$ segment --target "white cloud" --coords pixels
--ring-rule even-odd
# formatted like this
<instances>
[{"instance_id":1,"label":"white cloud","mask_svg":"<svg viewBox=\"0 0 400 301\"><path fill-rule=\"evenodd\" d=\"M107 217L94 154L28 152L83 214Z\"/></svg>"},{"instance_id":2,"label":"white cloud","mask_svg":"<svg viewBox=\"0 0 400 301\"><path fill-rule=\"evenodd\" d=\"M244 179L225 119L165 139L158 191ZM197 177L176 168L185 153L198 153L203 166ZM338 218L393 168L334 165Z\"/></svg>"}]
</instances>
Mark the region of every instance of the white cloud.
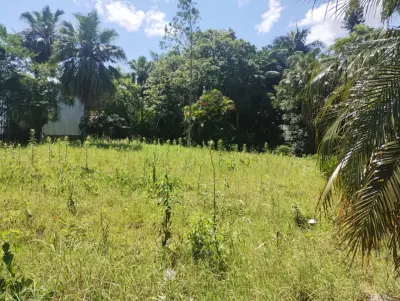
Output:
<instances>
[{"instance_id":1,"label":"white cloud","mask_svg":"<svg viewBox=\"0 0 400 301\"><path fill-rule=\"evenodd\" d=\"M106 10L107 14L107 19L108 21L117 23L128 31L138 31L144 21L145 15L144 11L140 10L136 10L136 8L131 4L126 4L120 1L116 1L105 5Z\"/></svg>"},{"instance_id":2,"label":"white cloud","mask_svg":"<svg viewBox=\"0 0 400 301\"><path fill-rule=\"evenodd\" d=\"M150 37L159 36L163 36L165 32L165 27L167 23L165 19L165 13L159 11L151 10L146 13L145 20L145 28L144 30L146 34Z\"/></svg>"},{"instance_id":3,"label":"white cloud","mask_svg":"<svg viewBox=\"0 0 400 301\"><path fill-rule=\"evenodd\" d=\"M146 12L142 10L137 10L135 6L128 2L121 0L71 0L77 5L84 3L89 7L95 8L99 14L103 16L107 21L116 23L129 32L136 32L143 28L144 31L148 37L159 37L164 35L166 26L168 22L166 20L166 14L156 9L151 9Z\"/></svg>"},{"instance_id":4,"label":"white cloud","mask_svg":"<svg viewBox=\"0 0 400 301\"><path fill-rule=\"evenodd\" d=\"M335 14L335 7L326 3L317 8L309 10L306 14L304 18L297 22L298 27L307 27L310 29L310 33L307 39L310 43L310 41L320 40L327 45L331 45L336 38L347 35L346 30L342 28L342 22L345 14ZM366 20L365 24L372 27L377 27L382 26L380 19L381 6L375 12L366 14ZM296 25L292 23L290 26Z\"/></svg>"},{"instance_id":5,"label":"white cloud","mask_svg":"<svg viewBox=\"0 0 400 301\"><path fill-rule=\"evenodd\" d=\"M238 7L241 8L243 6L247 5L250 1L251 0L237 0Z\"/></svg>"},{"instance_id":6,"label":"white cloud","mask_svg":"<svg viewBox=\"0 0 400 301\"><path fill-rule=\"evenodd\" d=\"M104 14L104 8L103 10L102 0L96 0L95 5L96 10L97 10L100 15ZM75 1L77 0L73 0Z\"/></svg>"},{"instance_id":7,"label":"white cloud","mask_svg":"<svg viewBox=\"0 0 400 301\"><path fill-rule=\"evenodd\" d=\"M255 27L259 34L262 33L268 33L271 29L274 24L279 20L283 8L281 5L280 0L269 0L269 4L268 9L265 13L262 14L262 23L259 24Z\"/></svg>"}]
</instances>

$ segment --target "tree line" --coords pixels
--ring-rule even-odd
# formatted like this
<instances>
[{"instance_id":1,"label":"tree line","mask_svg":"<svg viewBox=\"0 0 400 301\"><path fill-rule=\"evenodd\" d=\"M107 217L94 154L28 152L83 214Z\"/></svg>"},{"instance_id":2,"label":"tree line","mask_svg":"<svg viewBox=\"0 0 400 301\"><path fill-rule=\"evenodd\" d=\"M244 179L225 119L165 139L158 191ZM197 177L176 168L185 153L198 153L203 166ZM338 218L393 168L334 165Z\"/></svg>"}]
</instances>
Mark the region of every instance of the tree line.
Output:
<instances>
[{"instance_id":1,"label":"tree line","mask_svg":"<svg viewBox=\"0 0 400 301\"><path fill-rule=\"evenodd\" d=\"M314 124L303 115L304 90L314 71L320 65L322 58L334 55L336 46L327 49L320 41L308 42L309 30L296 28L284 36L276 37L271 44L258 49L249 42L237 37L234 30L199 29L198 23L200 15L195 2L190 0L179 0L178 13L166 28L164 38L160 44L163 51L159 53L150 52L151 60L144 56L128 61L131 72L125 72L116 64L127 61L124 50L114 44L118 34L112 29L102 29L97 11L86 14L74 13L76 25L62 20L64 13L61 9L52 12L48 5L39 11L21 13L21 19L28 27L20 33L9 33L2 25L0 37L1 46L0 75L0 116L3 128L3 136L12 140L27 139L29 129L34 128L39 138L43 126L46 122L57 120L60 103L72 104L75 98L84 103L84 117L80 125L83 135L107 136L113 138L144 137L166 141L182 138L189 144L200 144L210 140L222 141L224 145L246 145L256 150L288 144L297 155L316 153L316 132ZM357 8L347 15L344 26L353 35L364 31L371 32L370 28L358 24L363 23L362 9Z\"/></svg>"}]
</instances>

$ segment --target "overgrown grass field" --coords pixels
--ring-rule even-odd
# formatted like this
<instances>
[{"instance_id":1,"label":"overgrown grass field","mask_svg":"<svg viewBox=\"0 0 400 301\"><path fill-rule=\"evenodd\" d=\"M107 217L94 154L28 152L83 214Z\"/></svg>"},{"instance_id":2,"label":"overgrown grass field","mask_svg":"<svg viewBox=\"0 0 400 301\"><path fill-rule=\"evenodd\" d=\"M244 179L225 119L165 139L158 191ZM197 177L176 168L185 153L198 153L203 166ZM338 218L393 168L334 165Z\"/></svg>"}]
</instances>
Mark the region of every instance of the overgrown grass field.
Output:
<instances>
[{"instance_id":1,"label":"overgrown grass field","mask_svg":"<svg viewBox=\"0 0 400 301\"><path fill-rule=\"evenodd\" d=\"M298 300L364 300L366 294L375 292L400 296L400 287L384 254L372 260L368 267L362 268L358 258L350 269L345 251L339 248L333 217L320 218L314 211L324 180L319 173L314 159L289 157L266 154L210 151L206 148L187 148L177 145L157 145L128 142L89 143L82 146L72 146L66 140L37 146L1 148L0 179L0 244L11 246L3 258L0 280L0 299L10 300L16 296L22 300ZM314 226L307 224L312 217L318 221ZM212 158L215 169L215 187Z\"/></svg>"}]
</instances>

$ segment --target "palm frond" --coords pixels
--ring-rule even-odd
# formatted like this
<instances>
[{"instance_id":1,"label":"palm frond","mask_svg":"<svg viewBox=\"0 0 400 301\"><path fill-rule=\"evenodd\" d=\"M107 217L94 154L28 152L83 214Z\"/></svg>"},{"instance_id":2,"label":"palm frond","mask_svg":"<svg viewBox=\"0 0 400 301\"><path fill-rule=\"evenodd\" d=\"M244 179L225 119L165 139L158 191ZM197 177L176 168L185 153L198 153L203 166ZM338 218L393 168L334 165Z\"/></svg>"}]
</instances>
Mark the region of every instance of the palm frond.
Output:
<instances>
[{"instance_id":1,"label":"palm frond","mask_svg":"<svg viewBox=\"0 0 400 301\"><path fill-rule=\"evenodd\" d=\"M394 243L398 246L399 242L392 239L398 235L399 216L400 182L400 144L396 141L381 146L378 150L374 152L370 161L367 166L362 187L354 194L351 204L344 213L340 220L340 229L343 240L351 252L361 251L363 256L367 256L375 249L379 249L383 241L389 239L389 242ZM394 263L399 262L399 256L396 250L393 254ZM394 244L390 247L394 250ZM398 263L395 268L399 268Z\"/></svg>"},{"instance_id":2,"label":"palm frond","mask_svg":"<svg viewBox=\"0 0 400 301\"><path fill-rule=\"evenodd\" d=\"M24 20L28 22L31 27L35 26L37 23L36 19L34 18L30 12L25 12L23 13L22 13L20 17L22 21L23 20Z\"/></svg>"},{"instance_id":3,"label":"palm frond","mask_svg":"<svg viewBox=\"0 0 400 301\"><path fill-rule=\"evenodd\" d=\"M362 256L369 256L372 250L379 249L385 242L393 253L393 259L396 269L400 269L400 258L397 252L400 245L398 238L399 233L400 167L400 67L400 30L386 30L343 49L343 53L322 62L314 72L308 90L310 107L316 99L323 99L323 107L316 120L316 125L323 136L318 149L320 165L324 168L329 167L334 157L338 162L322 193L319 205L326 210L332 203L332 192L335 187L340 199L339 225L342 240L351 254L361 252Z\"/></svg>"},{"instance_id":4,"label":"palm frond","mask_svg":"<svg viewBox=\"0 0 400 301\"><path fill-rule=\"evenodd\" d=\"M116 39L117 37L118 39L118 33L113 29L104 29L100 34L100 43L106 44L110 43Z\"/></svg>"},{"instance_id":5,"label":"palm frond","mask_svg":"<svg viewBox=\"0 0 400 301\"><path fill-rule=\"evenodd\" d=\"M56 24L59 20L60 16L64 15L65 11L64 13L64 10L60 10L58 8L54 15L54 21Z\"/></svg>"}]
</instances>

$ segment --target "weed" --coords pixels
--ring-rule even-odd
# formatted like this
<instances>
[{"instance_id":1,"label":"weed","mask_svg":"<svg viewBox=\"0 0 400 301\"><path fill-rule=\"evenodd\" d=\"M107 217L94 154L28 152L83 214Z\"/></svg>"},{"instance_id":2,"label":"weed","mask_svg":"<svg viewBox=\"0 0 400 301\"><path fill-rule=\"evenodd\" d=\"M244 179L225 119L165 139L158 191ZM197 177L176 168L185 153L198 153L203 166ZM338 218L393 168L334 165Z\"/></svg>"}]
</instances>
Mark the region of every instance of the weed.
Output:
<instances>
[{"instance_id":1,"label":"weed","mask_svg":"<svg viewBox=\"0 0 400 301\"><path fill-rule=\"evenodd\" d=\"M88 139L86 139L85 143L84 141L85 155L85 170L89 170L88 163L88 149L89 143L90 143Z\"/></svg>"},{"instance_id":2,"label":"weed","mask_svg":"<svg viewBox=\"0 0 400 301\"><path fill-rule=\"evenodd\" d=\"M6 241L2 246L2 253L3 251L2 260L2 269L0 269L0 300L8 300L11 298L15 300L19 300L24 297L29 297L29 288L33 285L33 280L25 277L15 271L13 264L14 256L10 249L10 244Z\"/></svg>"},{"instance_id":3,"label":"weed","mask_svg":"<svg viewBox=\"0 0 400 301\"><path fill-rule=\"evenodd\" d=\"M226 271L227 267L224 254L221 247L221 240L217 232L217 210L216 187L216 172L211 150L210 147L210 157L213 173L213 206L212 223L207 219L201 218L193 224L191 231L189 233L189 238L192 248L192 255L194 260L206 260L214 273L221 273Z\"/></svg>"},{"instance_id":4,"label":"weed","mask_svg":"<svg viewBox=\"0 0 400 301\"><path fill-rule=\"evenodd\" d=\"M105 212L103 209L100 213L100 222L101 238L100 249L104 255L105 254L108 253L110 247L109 230L109 223L106 217L105 216Z\"/></svg>"},{"instance_id":5,"label":"weed","mask_svg":"<svg viewBox=\"0 0 400 301\"><path fill-rule=\"evenodd\" d=\"M305 216L301 211L298 205L296 204L295 203L292 207L293 216L295 224L299 227L302 228L309 228L309 225L308 220L309 222L309 217Z\"/></svg>"},{"instance_id":6,"label":"weed","mask_svg":"<svg viewBox=\"0 0 400 301\"><path fill-rule=\"evenodd\" d=\"M31 161L32 167L34 164L34 148L36 144L36 139L35 134L36 134L34 129L30 129L29 136L29 144L31 148Z\"/></svg>"},{"instance_id":7,"label":"weed","mask_svg":"<svg viewBox=\"0 0 400 301\"><path fill-rule=\"evenodd\" d=\"M219 273L223 272L227 270L226 257L226 253L222 246L222 237L216 234L214 225L214 221L203 217L191 220L191 226L190 231L188 235L191 247L192 256L195 261L203 261L207 262L209 266L214 273Z\"/></svg>"},{"instance_id":8,"label":"weed","mask_svg":"<svg viewBox=\"0 0 400 301\"><path fill-rule=\"evenodd\" d=\"M173 189L172 185L169 181L168 175L166 174L163 181L159 182L157 186L157 193L160 200L160 204L162 205L163 219L161 223L161 230L160 228L161 236L161 245L164 249L167 246L168 242L172 235L171 231L172 219L172 212L171 193Z\"/></svg>"},{"instance_id":9,"label":"weed","mask_svg":"<svg viewBox=\"0 0 400 301\"><path fill-rule=\"evenodd\" d=\"M70 187L69 195L67 203L67 209L72 215L76 215L77 213L77 203L74 197L73 188L72 184Z\"/></svg>"},{"instance_id":10,"label":"weed","mask_svg":"<svg viewBox=\"0 0 400 301\"><path fill-rule=\"evenodd\" d=\"M69 137L67 136L65 136L64 139L65 149L65 153L64 164L67 164L68 150L69 141Z\"/></svg>"},{"instance_id":11,"label":"weed","mask_svg":"<svg viewBox=\"0 0 400 301\"><path fill-rule=\"evenodd\" d=\"M152 181L153 185L156 184L157 180L157 175L156 171L157 161L156 153L154 151L153 156L152 173Z\"/></svg>"},{"instance_id":12,"label":"weed","mask_svg":"<svg viewBox=\"0 0 400 301\"><path fill-rule=\"evenodd\" d=\"M50 165L51 161L51 155L52 157L51 148L51 138L49 135L46 139L46 143L48 147L48 162Z\"/></svg>"}]
</instances>

